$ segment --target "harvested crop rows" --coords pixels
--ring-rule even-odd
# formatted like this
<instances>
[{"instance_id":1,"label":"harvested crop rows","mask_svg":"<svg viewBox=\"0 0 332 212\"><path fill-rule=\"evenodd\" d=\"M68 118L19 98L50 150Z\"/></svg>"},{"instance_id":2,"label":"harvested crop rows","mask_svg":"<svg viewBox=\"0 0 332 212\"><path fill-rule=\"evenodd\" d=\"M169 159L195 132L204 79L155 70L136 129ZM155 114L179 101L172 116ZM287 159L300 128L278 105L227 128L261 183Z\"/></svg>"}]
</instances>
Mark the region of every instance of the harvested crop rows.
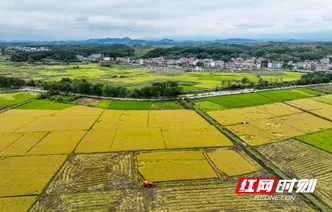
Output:
<instances>
[{"instance_id":1,"label":"harvested crop rows","mask_svg":"<svg viewBox=\"0 0 332 212\"><path fill-rule=\"evenodd\" d=\"M332 168L330 164L332 159L332 155L328 153L295 140L290 140L282 142L275 143L258 147L257 150L278 166L287 174L291 177L302 179L306 179L317 178L318 180L317 187L315 193L321 200L331 207L332 205L332 189L331 191L332 183L331 176L332 172Z\"/></svg>"}]
</instances>

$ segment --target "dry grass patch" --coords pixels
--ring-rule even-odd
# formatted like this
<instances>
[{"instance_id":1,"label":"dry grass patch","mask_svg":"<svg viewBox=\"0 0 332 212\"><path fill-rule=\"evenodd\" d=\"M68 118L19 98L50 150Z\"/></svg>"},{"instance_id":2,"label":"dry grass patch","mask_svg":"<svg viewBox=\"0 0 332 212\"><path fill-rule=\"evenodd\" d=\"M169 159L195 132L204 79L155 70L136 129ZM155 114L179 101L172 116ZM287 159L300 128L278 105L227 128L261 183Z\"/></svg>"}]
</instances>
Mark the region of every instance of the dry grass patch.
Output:
<instances>
[{"instance_id":1,"label":"dry grass patch","mask_svg":"<svg viewBox=\"0 0 332 212\"><path fill-rule=\"evenodd\" d=\"M94 130L110 130L115 129L123 112L122 111L114 110L105 110L96 123L93 127Z\"/></svg>"},{"instance_id":2,"label":"dry grass patch","mask_svg":"<svg viewBox=\"0 0 332 212\"><path fill-rule=\"evenodd\" d=\"M43 117L23 127L18 130L20 132L26 132L47 131L69 131L84 130L88 130L96 120L99 117L95 116L51 116L49 117Z\"/></svg>"},{"instance_id":3,"label":"dry grass patch","mask_svg":"<svg viewBox=\"0 0 332 212\"><path fill-rule=\"evenodd\" d=\"M331 105L320 102L313 99L299 99L301 100L296 100L288 102L287 103L294 106L304 110L308 110L308 111L320 109L331 107Z\"/></svg>"},{"instance_id":4,"label":"dry grass patch","mask_svg":"<svg viewBox=\"0 0 332 212\"><path fill-rule=\"evenodd\" d=\"M115 136L111 149L111 150L116 151L138 150L159 149L163 149L165 148L164 141L161 131L161 129L157 128L142 128L134 129L130 128L132 129L118 129Z\"/></svg>"},{"instance_id":5,"label":"dry grass patch","mask_svg":"<svg viewBox=\"0 0 332 212\"><path fill-rule=\"evenodd\" d=\"M116 131L114 130L102 131L96 130L92 130L87 133L87 134L82 140L78 146L75 152L104 152L111 151L111 147Z\"/></svg>"},{"instance_id":6,"label":"dry grass patch","mask_svg":"<svg viewBox=\"0 0 332 212\"><path fill-rule=\"evenodd\" d=\"M28 211L28 210L35 201L38 198L35 196L27 196L25 197L16 197L0 198L0 211L3 212L23 212Z\"/></svg>"},{"instance_id":7,"label":"dry grass patch","mask_svg":"<svg viewBox=\"0 0 332 212\"><path fill-rule=\"evenodd\" d=\"M94 107L98 105L101 100L102 99L88 98L80 98L76 100L75 103L78 104L86 106L92 106Z\"/></svg>"},{"instance_id":8,"label":"dry grass patch","mask_svg":"<svg viewBox=\"0 0 332 212\"><path fill-rule=\"evenodd\" d=\"M56 116L99 116L103 111L103 109L98 108L94 108L83 106L75 106L73 107L72 107L58 111L55 115Z\"/></svg>"},{"instance_id":9,"label":"dry grass patch","mask_svg":"<svg viewBox=\"0 0 332 212\"><path fill-rule=\"evenodd\" d=\"M257 171L255 167L247 160L239 154L232 150L218 150L216 151L207 153L208 156L215 165L220 171L225 173L228 176L233 176L242 175Z\"/></svg>"},{"instance_id":10,"label":"dry grass patch","mask_svg":"<svg viewBox=\"0 0 332 212\"><path fill-rule=\"evenodd\" d=\"M66 160L67 156L59 155L53 155L51 156L35 156L13 157L0 157L0 170L1 168L0 177L0 196L10 196L19 195L36 194L40 194L44 187L49 181L58 169L63 163Z\"/></svg>"},{"instance_id":11,"label":"dry grass patch","mask_svg":"<svg viewBox=\"0 0 332 212\"><path fill-rule=\"evenodd\" d=\"M250 145L254 146L259 145L265 144L273 141L277 139L277 138L270 134L250 124L245 124L247 125L240 125L228 126L227 128L233 132L243 140Z\"/></svg>"},{"instance_id":12,"label":"dry grass patch","mask_svg":"<svg viewBox=\"0 0 332 212\"><path fill-rule=\"evenodd\" d=\"M28 154L68 154L72 152L78 143L82 138L85 135L86 131L64 131L62 132L51 132L30 151L29 150Z\"/></svg>"},{"instance_id":13,"label":"dry grass patch","mask_svg":"<svg viewBox=\"0 0 332 212\"><path fill-rule=\"evenodd\" d=\"M250 122L254 120L260 119L271 118L272 114L266 111L260 109L256 107L250 107L246 108L243 108L226 110L218 111L208 112L209 115L220 123L224 125L230 125L239 124L245 121L246 122Z\"/></svg>"},{"instance_id":14,"label":"dry grass patch","mask_svg":"<svg viewBox=\"0 0 332 212\"><path fill-rule=\"evenodd\" d=\"M217 178L217 176L203 155L200 151L178 151L176 152L167 152L145 153L137 155L138 162L138 166L139 170L146 180L157 181L185 180L214 178Z\"/></svg>"},{"instance_id":15,"label":"dry grass patch","mask_svg":"<svg viewBox=\"0 0 332 212\"><path fill-rule=\"evenodd\" d=\"M166 144L166 148L185 148L200 147L223 146L233 146L232 142L224 135L217 130L216 128L211 126L212 127L206 127L202 128L192 127L168 128L163 128L163 133L165 140Z\"/></svg>"},{"instance_id":16,"label":"dry grass patch","mask_svg":"<svg viewBox=\"0 0 332 212\"><path fill-rule=\"evenodd\" d=\"M120 119L117 124L117 128L132 128L143 127L147 127L147 123L149 111L123 111L122 115L121 115Z\"/></svg>"},{"instance_id":17,"label":"dry grass patch","mask_svg":"<svg viewBox=\"0 0 332 212\"><path fill-rule=\"evenodd\" d=\"M198 127L205 127L209 126L209 123L202 118L196 113L194 111L186 110L163 110L165 111L159 110L161 111L150 111L149 118L148 126L151 127L189 127L193 126Z\"/></svg>"},{"instance_id":18,"label":"dry grass patch","mask_svg":"<svg viewBox=\"0 0 332 212\"><path fill-rule=\"evenodd\" d=\"M26 133L5 149L2 151L0 153L1 156L9 156L24 155L30 150L43 138L44 138L47 133L48 132L37 132L35 133Z\"/></svg>"}]
</instances>

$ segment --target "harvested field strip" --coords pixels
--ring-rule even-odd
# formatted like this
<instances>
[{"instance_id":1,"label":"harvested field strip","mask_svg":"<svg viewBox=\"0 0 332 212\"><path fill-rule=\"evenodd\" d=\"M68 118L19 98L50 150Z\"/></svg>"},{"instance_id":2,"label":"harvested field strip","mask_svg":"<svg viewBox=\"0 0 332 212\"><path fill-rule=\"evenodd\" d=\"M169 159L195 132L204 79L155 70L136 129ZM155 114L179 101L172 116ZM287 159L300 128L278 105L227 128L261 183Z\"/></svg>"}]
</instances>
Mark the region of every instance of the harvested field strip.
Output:
<instances>
[{"instance_id":1,"label":"harvested field strip","mask_svg":"<svg viewBox=\"0 0 332 212\"><path fill-rule=\"evenodd\" d=\"M295 178L304 179L317 178L318 180L317 186L315 192L318 197L330 207L332 207L332 198L331 200L332 192L331 188L332 186L332 179L325 176L327 175L331 176L332 172L332 168L330 164L332 159L332 155L326 152L311 146L295 140L290 140L288 141L275 143L258 147L257 150L274 163L290 176Z\"/></svg>"},{"instance_id":2,"label":"harvested field strip","mask_svg":"<svg viewBox=\"0 0 332 212\"><path fill-rule=\"evenodd\" d=\"M298 137L296 138L299 140L306 143L329 152L332 153L332 129L328 130L327 130L311 134Z\"/></svg>"},{"instance_id":3,"label":"harvested field strip","mask_svg":"<svg viewBox=\"0 0 332 212\"><path fill-rule=\"evenodd\" d=\"M225 173L228 176L233 176L242 175L257 171L251 164L251 163L244 158L239 154L235 152L232 150L218 150L216 151L207 153L208 156L215 165L220 171Z\"/></svg>"},{"instance_id":4,"label":"harvested field strip","mask_svg":"<svg viewBox=\"0 0 332 212\"><path fill-rule=\"evenodd\" d=\"M4 150L0 152L0 156L9 156L24 155L31 149L47 135L47 132L39 132L37 133L26 133L5 149Z\"/></svg>"},{"instance_id":5,"label":"harvested field strip","mask_svg":"<svg viewBox=\"0 0 332 212\"><path fill-rule=\"evenodd\" d=\"M53 155L51 156L35 156L13 157L0 157L0 165L1 169L0 176L0 196L7 196L40 194L43 189L49 181L59 168L64 162L68 156L58 155Z\"/></svg>"},{"instance_id":6,"label":"harvested field strip","mask_svg":"<svg viewBox=\"0 0 332 212\"><path fill-rule=\"evenodd\" d=\"M28 152L26 152L30 155L37 154L68 154L72 152L76 146L77 144L82 138L85 135L86 131L66 131L62 132L51 132L42 140Z\"/></svg>"},{"instance_id":7,"label":"harvested field strip","mask_svg":"<svg viewBox=\"0 0 332 212\"><path fill-rule=\"evenodd\" d=\"M121 153L112 153L108 154L93 154L77 155L70 157L45 192L50 194L66 193L102 191L113 189L125 189L134 188L138 186L140 182L139 176L134 161L134 154L132 153L125 154Z\"/></svg>"},{"instance_id":8,"label":"harvested field strip","mask_svg":"<svg viewBox=\"0 0 332 212\"><path fill-rule=\"evenodd\" d=\"M252 199L247 196L235 194L234 189L237 185L232 183L226 183L228 184L206 185L202 186L167 188L157 189L156 194L159 197L163 199L163 203L165 210L170 211L240 211L285 211L289 210L308 211L313 211L303 202L298 199L293 202L275 201L271 202L265 201L252 201Z\"/></svg>"},{"instance_id":9,"label":"harvested field strip","mask_svg":"<svg viewBox=\"0 0 332 212\"><path fill-rule=\"evenodd\" d=\"M0 211L5 212L19 212L28 211L28 210L35 201L38 198L35 196L27 196L25 197L16 197L0 198Z\"/></svg>"},{"instance_id":10,"label":"harvested field strip","mask_svg":"<svg viewBox=\"0 0 332 212\"><path fill-rule=\"evenodd\" d=\"M165 152L147 153L137 154L138 168L140 172L146 180L155 181L185 180L200 179L217 178L216 174L212 168L206 160L203 154L199 151L181 151L176 152Z\"/></svg>"}]
</instances>

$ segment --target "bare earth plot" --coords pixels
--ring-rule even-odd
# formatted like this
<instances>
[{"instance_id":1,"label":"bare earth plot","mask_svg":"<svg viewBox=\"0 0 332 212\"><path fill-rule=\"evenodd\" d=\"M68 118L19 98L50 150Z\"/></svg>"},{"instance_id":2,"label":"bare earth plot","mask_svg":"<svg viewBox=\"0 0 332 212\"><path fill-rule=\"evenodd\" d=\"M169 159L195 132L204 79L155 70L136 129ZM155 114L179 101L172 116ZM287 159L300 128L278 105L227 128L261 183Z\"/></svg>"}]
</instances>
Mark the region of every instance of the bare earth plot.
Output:
<instances>
[{"instance_id":1,"label":"bare earth plot","mask_svg":"<svg viewBox=\"0 0 332 212\"><path fill-rule=\"evenodd\" d=\"M257 150L283 170L287 174L291 177L302 179L318 178L318 180L316 188L315 193L321 200L331 207L332 205L332 166L331 168L332 155L324 151L320 150L316 148L295 140L290 140L288 141L280 142L266 145L258 147Z\"/></svg>"}]
</instances>

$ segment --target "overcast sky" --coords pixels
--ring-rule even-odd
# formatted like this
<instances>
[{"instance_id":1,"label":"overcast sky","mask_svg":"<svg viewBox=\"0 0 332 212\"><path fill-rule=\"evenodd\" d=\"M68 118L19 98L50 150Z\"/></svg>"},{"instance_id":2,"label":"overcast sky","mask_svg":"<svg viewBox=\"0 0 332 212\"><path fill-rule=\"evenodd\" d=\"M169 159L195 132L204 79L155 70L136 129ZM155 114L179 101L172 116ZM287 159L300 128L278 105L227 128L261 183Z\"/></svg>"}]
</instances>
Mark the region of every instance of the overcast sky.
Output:
<instances>
[{"instance_id":1,"label":"overcast sky","mask_svg":"<svg viewBox=\"0 0 332 212\"><path fill-rule=\"evenodd\" d=\"M235 37L254 38L274 37L309 38L328 39L332 34L332 7L331 0L162 0L48 0L2 0L0 4L0 40L65 40L74 39L79 40L93 38L116 37L147 38L161 38L165 37L181 39L190 38L207 38L211 39Z\"/></svg>"}]
</instances>

